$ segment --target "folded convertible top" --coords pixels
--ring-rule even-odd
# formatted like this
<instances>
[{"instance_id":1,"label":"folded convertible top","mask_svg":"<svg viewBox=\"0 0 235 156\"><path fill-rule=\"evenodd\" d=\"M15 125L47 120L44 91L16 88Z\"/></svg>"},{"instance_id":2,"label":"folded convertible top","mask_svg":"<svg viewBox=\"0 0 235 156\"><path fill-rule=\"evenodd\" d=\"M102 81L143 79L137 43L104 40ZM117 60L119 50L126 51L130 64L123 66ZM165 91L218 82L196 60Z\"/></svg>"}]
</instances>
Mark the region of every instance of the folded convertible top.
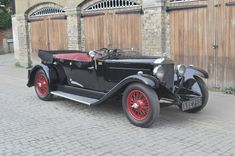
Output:
<instances>
[{"instance_id":1,"label":"folded convertible top","mask_svg":"<svg viewBox=\"0 0 235 156\"><path fill-rule=\"evenodd\" d=\"M72 53L76 53L80 52L80 53L83 51L73 50L65 50L67 51L63 50L57 51L53 51L39 50L38 55L41 60L46 63L53 63L54 58L53 55L58 54L65 54ZM84 51L83 53L85 53Z\"/></svg>"}]
</instances>

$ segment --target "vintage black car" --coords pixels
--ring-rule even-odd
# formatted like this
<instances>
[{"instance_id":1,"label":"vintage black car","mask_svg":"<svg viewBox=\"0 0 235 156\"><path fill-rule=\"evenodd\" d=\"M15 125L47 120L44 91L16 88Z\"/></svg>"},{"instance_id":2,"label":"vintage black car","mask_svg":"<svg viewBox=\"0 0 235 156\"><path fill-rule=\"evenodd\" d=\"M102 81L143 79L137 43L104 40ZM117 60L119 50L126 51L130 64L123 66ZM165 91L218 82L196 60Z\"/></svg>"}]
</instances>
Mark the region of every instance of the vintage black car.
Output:
<instances>
[{"instance_id":1,"label":"vintage black car","mask_svg":"<svg viewBox=\"0 0 235 156\"><path fill-rule=\"evenodd\" d=\"M133 55L133 52L123 52L120 50L101 49L88 52L76 51L39 51L39 56L42 60L41 64L35 66L29 70L29 80L27 86L30 87L34 86L38 97L42 100L51 100L53 95L62 97L92 106L101 104L105 101L113 97L118 97L122 98L122 106L126 116L132 124L141 127L150 127L159 116L160 110L160 102L162 106L177 105L183 111L193 113L198 112L204 108L208 101L208 90L202 78L208 78L208 72L193 66L175 65L173 61L166 57L152 57L137 55Z\"/></svg>"}]
</instances>

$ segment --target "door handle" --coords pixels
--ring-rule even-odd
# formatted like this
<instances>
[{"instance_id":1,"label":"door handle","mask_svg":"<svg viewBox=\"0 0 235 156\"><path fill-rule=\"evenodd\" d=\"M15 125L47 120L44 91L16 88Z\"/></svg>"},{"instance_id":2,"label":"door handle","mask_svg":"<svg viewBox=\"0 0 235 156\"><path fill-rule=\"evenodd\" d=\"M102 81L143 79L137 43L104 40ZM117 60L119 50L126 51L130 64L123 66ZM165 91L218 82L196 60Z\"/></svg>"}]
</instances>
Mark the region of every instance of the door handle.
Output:
<instances>
[{"instance_id":1,"label":"door handle","mask_svg":"<svg viewBox=\"0 0 235 156\"><path fill-rule=\"evenodd\" d=\"M214 44L215 45L212 45L213 50L214 49L217 49L219 46Z\"/></svg>"}]
</instances>

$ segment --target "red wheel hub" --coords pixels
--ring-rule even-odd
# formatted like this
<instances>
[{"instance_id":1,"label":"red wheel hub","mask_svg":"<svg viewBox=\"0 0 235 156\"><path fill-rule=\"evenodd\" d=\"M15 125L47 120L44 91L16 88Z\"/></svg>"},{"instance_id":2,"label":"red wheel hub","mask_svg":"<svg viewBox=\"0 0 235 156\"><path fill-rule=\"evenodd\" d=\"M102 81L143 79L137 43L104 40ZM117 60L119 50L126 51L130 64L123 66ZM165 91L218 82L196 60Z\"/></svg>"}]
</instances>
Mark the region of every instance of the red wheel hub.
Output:
<instances>
[{"instance_id":1,"label":"red wheel hub","mask_svg":"<svg viewBox=\"0 0 235 156\"><path fill-rule=\"evenodd\" d=\"M45 97L48 93L49 90L48 83L47 79L44 73L40 71L40 73L39 71L36 75L36 80L35 78L36 84L36 88L37 92L40 96Z\"/></svg>"},{"instance_id":2,"label":"red wheel hub","mask_svg":"<svg viewBox=\"0 0 235 156\"><path fill-rule=\"evenodd\" d=\"M132 117L136 120L141 121L147 118L150 113L150 105L148 97L142 91L138 90L133 90L128 94L127 99L127 107L128 111Z\"/></svg>"}]
</instances>

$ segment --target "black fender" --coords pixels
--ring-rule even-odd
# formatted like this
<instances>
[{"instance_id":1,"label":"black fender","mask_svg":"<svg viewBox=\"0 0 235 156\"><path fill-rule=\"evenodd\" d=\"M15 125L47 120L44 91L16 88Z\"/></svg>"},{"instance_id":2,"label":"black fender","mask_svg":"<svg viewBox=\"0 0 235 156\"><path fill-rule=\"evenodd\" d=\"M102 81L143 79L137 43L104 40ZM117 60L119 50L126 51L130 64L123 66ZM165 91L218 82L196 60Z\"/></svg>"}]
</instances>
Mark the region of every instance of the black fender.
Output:
<instances>
[{"instance_id":1,"label":"black fender","mask_svg":"<svg viewBox=\"0 0 235 156\"><path fill-rule=\"evenodd\" d=\"M116 95L118 93L122 93L128 85L132 84L133 83L137 83L135 82L141 83L155 90L155 89L159 87L159 80L156 78L150 75L144 74L139 74L137 75L133 75L128 77L124 79L115 86L106 94L96 103L93 105L97 105L107 100L114 95Z\"/></svg>"},{"instance_id":2,"label":"black fender","mask_svg":"<svg viewBox=\"0 0 235 156\"><path fill-rule=\"evenodd\" d=\"M208 72L207 72L204 70L193 66L189 66L186 68L185 79L189 78L187 77L192 77L196 76L207 79L209 78L209 76Z\"/></svg>"},{"instance_id":3,"label":"black fender","mask_svg":"<svg viewBox=\"0 0 235 156\"><path fill-rule=\"evenodd\" d=\"M198 83L198 79L203 78L207 79L209 78L209 74L204 70L193 66L188 66L190 67L187 67L184 79L183 87L196 92L199 92L199 89L195 89L195 86L193 90L193 86L197 83Z\"/></svg>"},{"instance_id":4,"label":"black fender","mask_svg":"<svg viewBox=\"0 0 235 156\"><path fill-rule=\"evenodd\" d=\"M27 86L30 87L34 86L34 81L36 73L39 69L42 69L46 74L48 78L49 83L50 85L55 82L57 81L57 75L55 69L49 65L41 64L34 66L32 69L28 70L28 81Z\"/></svg>"},{"instance_id":5,"label":"black fender","mask_svg":"<svg viewBox=\"0 0 235 156\"><path fill-rule=\"evenodd\" d=\"M175 73L174 81L175 79L175 84L178 88L174 91L175 98L176 96L175 101L178 97L178 102L180 99L179 93L180 94L199 95L201 94L201 92L200 88L197 84L199 83L199 79L203 79L201 78L207 79L209 78L209 74L204 70L193 66L188 66L186 69L186 71L183 77L178 77ZM172 97L174 97L173 95Z\"/></svg>"}]
</instances>

